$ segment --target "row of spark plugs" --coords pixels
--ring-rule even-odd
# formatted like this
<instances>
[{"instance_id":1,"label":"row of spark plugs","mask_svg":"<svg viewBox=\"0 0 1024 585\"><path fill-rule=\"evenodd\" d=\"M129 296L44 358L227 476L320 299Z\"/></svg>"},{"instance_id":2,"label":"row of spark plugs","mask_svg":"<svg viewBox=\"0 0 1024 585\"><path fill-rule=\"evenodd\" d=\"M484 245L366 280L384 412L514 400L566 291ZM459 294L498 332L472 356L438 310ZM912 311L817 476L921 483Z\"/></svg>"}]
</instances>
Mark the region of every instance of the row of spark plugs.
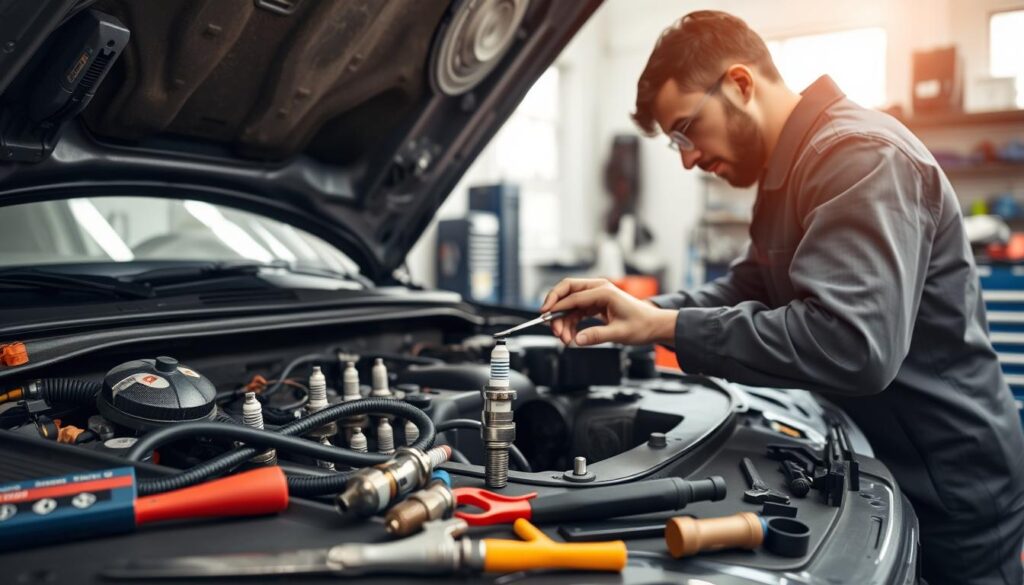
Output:
<instances>
[{"instance_id":1,"label":"row of spark plugs","mask_svg":"<svg viewBox=\"0 0 1024 585\"><path fill-rule=\"evenodd\" d=\"M367 415L357 415L343 419L341 426L344 430L345 443L351 450L364 453L368 451L368 440L362 430L371 421L375 429L379 453L389 455L396 453L394 431L392 424L393 416L374 416L372 422ZM304 414L309 416L328 407L326 378L319 366L315 366L308 380L309 395ZM388 381L388 371L382 359L377 358L372 368L372 384L369 396L373 398L393 398ZM253 392L247 392L243 404L243 424L263 430L264 424L261 404ZM348 361L343 372L343 402L361 399L359 377L353 361ZM332 439L338 443L339 423L332 422L306 433L308 437L325 445L332 445ZM261 465L275 465L277 461L276 450L269 449L252 458L252 462ZM404 426L406 444L411 445L419 438L419 429L408 419ZM330 470L334 470L334 464L326 461L316 461L319 467Z\"/></svg>"}]
</instances>

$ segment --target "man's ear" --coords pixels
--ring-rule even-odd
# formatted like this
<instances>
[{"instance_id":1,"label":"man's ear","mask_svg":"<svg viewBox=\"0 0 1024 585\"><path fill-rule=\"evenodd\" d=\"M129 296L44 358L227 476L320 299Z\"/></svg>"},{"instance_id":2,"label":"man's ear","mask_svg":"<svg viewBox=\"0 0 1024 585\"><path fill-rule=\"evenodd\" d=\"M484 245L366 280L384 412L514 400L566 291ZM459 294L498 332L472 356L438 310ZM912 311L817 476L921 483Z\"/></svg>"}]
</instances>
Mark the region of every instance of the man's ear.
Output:
<instances>
[{"instance_id":1,"label":"man's ear","mask_svg":"<svg viewBox=\"0 0 1024 585\"><path fill-rule=\"evenodd\" d=\"M746 65L740 64L735 64L726 69L726 76L727 80L732 82L738 90L741 103L745 105L753 99L754 93L754 78L752 72Z\"/></svg>"}]
</instances>

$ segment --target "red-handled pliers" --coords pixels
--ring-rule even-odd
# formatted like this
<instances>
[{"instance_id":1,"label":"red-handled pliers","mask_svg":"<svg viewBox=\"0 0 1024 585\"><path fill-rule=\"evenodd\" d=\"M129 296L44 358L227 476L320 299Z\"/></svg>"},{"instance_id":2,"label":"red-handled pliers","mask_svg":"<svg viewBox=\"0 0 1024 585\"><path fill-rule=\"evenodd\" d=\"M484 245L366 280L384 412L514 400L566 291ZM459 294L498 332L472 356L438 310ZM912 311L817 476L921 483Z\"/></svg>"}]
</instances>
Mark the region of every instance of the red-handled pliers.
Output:
<instances>
[{"instance_id":1,"label":"red-handled pliers","mask_svg":"<svg viewBox=\"0 0 1024 585\"><path fill-rule=\"evenodd\" d=\"M452 490L457 505L464 504L480 508L483 512L475 513L456 511L454 515L464 520L470 525L486 525L510 523L520 518L531 520L533 511L530 500L537 496L536 491L520 496L507 496L480 488L470 487L460 487Z\"/></svg>"}]
</instances>

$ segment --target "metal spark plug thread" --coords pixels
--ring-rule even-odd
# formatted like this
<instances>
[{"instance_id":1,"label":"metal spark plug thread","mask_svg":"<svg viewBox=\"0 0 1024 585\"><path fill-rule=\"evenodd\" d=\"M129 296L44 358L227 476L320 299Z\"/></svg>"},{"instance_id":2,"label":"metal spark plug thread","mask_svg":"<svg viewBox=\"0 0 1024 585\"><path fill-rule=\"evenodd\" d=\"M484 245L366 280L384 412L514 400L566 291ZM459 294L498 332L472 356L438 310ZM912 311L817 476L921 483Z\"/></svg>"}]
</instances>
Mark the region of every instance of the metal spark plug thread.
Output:
<instances>
[{"instance_id":1,"label":"metal spark plug thread","mask_svg":"<svg viewBox=\"0 0 1024 585\"><path fill-rule=\"evenodd\" d=\"M368 452L368 442L360 427L355 427L349 442L350 449L354 451L364 453Z\"/></svg>"},{"instance_id":2,"label":"metal spark plug thread","mask_svg":"<svg viewBox=\"0 0 1024 585\"><path fill-rule=\"evenodd\" d=\"M491 489L502 488L507 485L509 464L509 449L515 438L515 426L513 418L512 402L516 397L516 391L510 388L510 356L504 340L498 340L491 354L490 371L490 378L487 385L483 388L484 406L481 416L482 423L481 434L486 451L485 468L485 485Z\"/></svg>"},{"instance_id":3,"label":"metal spark plug thread","mask_svg":"<svg viewBox=\"0 0 1024 585\"><path fill-rule=\"evenodd\" d=\"M336 498L336 505L341 513L351 513L364 517L373 515L389 508L393 502L397 502L410 493L424 487L430 482L432 473L435 467L448 460L452 449L446 445L442 445L425 452L419 449L403 447L398 449L394 457L381 465L364 468L353 474L346 484L345 490Z\"/></svg>"},{"instance_id":4,"label":"metal spark plug thread","mask_svg":"<svg viewBox=\"0 0 1024 585\"><path fill-rule=\"evenodd\" d=\"M343 401L348 402L361 399L359 376L353 361L348 361L343 372ZM365 414L344 418L343 425L345 430L346 440L351 443L355 434L355 429L360 429L365 427L368 422L368 418ZM363 439L365 442L365 435Z\"/></svg>"},{"instance_id":5,"label":"metal spark plug thread","mask_svg":"<svg viewBox=\"0 0 1024 585\"><path fill-rule=\"evenodd\" d=\"M257 400L254 392L247 392L242 406L243 420L243 424L250 427L258 429L264 429L264 423L261 403ZM270 448L252 458L251 462L261 465L277 465L276 449Z\"/></svg>"},{"instance_id":6,"label":"metal spark plug thread","mask_svg":"<svg viewBox=\"0 0 1024 585\"><path fill-rule=\"evenodd\" d=\"M395 453L394 430L387 418L382 417L379 422L377 428L377 438L378 452L382 454L389 455Z\"/></svg>"}]
</instances>

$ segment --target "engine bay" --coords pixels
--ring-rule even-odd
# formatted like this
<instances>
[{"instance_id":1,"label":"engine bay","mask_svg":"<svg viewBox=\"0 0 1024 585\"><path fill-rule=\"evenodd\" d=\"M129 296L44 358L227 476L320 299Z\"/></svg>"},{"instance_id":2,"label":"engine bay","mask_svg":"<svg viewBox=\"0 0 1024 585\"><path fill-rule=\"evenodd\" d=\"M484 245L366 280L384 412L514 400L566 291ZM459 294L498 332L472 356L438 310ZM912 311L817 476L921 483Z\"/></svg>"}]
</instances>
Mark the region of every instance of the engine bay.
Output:
<instances>
[{"instance_id":1,"label":"engine bay","mask_svg":"<svg viewBox=\"0 0 1024 585\"><path fill-rule=\"evenodd\" d=\"M549 500L548 515L533 518L542 529L568 542L591 541L608 534L628 540L629 557L665 565L666 519L739 518L756 510L745 498L744 465L756 466L776 493L793 492L782 453L804 453L816 490L781 508L801 514L796 525L807 532L799 549L784 555L768 550L724 550L687 565L686 574L730 572L739 566L768 572L805 566L823 548L841 546L832 532L842 521L862 525L864 509L878 519L877 530L895 530L903 520L889 472L868 458L854 498L855 462L850 452L871 453L856 427L834 434L846 423L808 392L743 387L720 380L656 368L653 347L566 347L549 335L522 335L499 340L472 327L437 327L437 318L351 326L340 337L334 327L305 328L268 335L254 334L144 340L91 351L38 367L23 379L8 378L0 395L0 444L9 463L0 482L45 476L40 460L94 460L85 469L116 467L117 462L135 468L135 501L160 498L279 469L294 510L315 509L311 521L247 520L244 540L261 533L283 547L330 529L332 539L397 547L405 539L468 543L430 532L468 518L471 532L509 531L471 518L491 518L505 507ZM144 558L156 546L190 553L188 542L204 533L201 524L114 537ZM105 539L59 544L66 534L47 543L86 563L95 563L95 550ZM15 530L0 540L2 550L18 550L34 542ZM17 554L43 563L47 547L35 546ZM121 578L161 576L143 563ZM627 520L590 522L620 516Z\"/></svg>"}]
</instances>

